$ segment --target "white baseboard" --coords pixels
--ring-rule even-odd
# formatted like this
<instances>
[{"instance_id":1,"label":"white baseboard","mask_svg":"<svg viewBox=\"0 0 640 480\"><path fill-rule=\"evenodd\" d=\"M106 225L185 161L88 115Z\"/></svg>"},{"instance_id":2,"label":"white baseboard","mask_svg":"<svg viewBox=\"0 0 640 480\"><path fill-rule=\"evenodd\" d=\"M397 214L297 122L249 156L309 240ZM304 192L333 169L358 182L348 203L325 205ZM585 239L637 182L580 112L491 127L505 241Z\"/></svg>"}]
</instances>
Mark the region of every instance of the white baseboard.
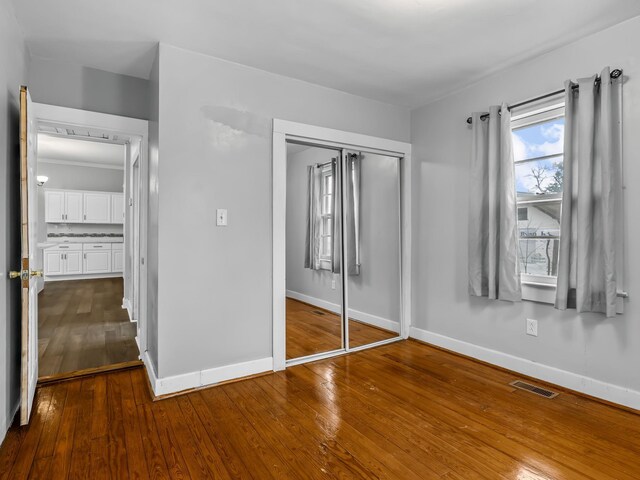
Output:
<instances>
[{"instance_id":1,"label":"white baseboard","mask_svg":"<svg viewBox=\"0 0 640 480\"><path fill-rule=\"evenodd\" d=\"M96 279L105 278L114 278L123 277L122 272L111 272L113 273L89 274L65 275L49 276L45 276L45 282L61 281L80 280Z\"/></svg>"},{"instance_id":2,"label":"white baseboard","mask_svg":"<svg viewBox=\"0 0 640 480\"><path fill-rule=\"evenodd\" d=\"M128 316L131 322L135 322L136 321L133 317L132 305L131 304L130 300L126 298L123 298L122 307L122 308L127 310Z\"/></svg>"},{"instance_id":3,"label":"white baseboard","mask_svg":"<svg viewBox=\"0 0 640 480\"><path fill-rule=\"evenodd\" d=\"M640 410L640 392L608 383L578 374L535 362L508 354L469 343L425 330L411 327L410 332L410 337L471 357L535 378L620 405Z\"/></svg>"},{"instance_id":4,"label":"white baseboard","mask_svg":"<svg viewBox=\"0 0 640 480\"><path fill-rule=\"evenodd\" d=\"M236 379L269 371L273 371L273 358L270 357L193 372L162 378L157 377L147 353L145 351L145 365L149 365L147 369L155 395L159 396L178 392L194 388L213 385L224 381Z\"/></svg>"},{"instance_id":5,"label":"white baseboard","mask_svg":"<svg viewBox=\"0 0 640 480\"><path fill-rule=\"evenodd\" d=\"M0 419L0 446L4 440L9 429L12 424L15 417L19 409L20 403L19 397L10 411L9 417Z\"/></svg>"},{"instance_id":6,"label":"white baseboard","mask_svg":"<svg viewBox=\"0 0 640 480\"><path fill-rule=\"evenodd\" d=\"M355 320L397 333L400 333L400 323L374 315L352 309L349 309L349 317ZM319 307L337 314L340 314L341 310L341 306L322 299L315 298L301 293L290 290L286 290L286 296L291 298L297 300Z\"/></svg>"}]
</instances>

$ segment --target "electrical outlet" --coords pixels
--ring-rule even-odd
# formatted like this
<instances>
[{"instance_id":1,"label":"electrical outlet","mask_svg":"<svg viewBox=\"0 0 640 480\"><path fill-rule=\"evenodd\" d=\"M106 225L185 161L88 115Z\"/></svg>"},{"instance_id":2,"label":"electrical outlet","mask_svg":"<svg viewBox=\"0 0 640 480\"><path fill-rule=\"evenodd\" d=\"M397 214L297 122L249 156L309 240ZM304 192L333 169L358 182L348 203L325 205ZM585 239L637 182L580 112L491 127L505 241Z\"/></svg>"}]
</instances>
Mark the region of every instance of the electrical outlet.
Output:
<instances>
[{"instance_id":1,"label":"electrical outlet","mask_svg":"<svg viewBox=\"0 0 640 480\"><path fill-rule=\"evenodd\" d=\"M534 319L526 319L526 334L529 335L538 337L538 321Z\"/></svg>"},{"instance_id":2,"label":"electrical outlet","mask_svg":"<svg viewBox=\"0 0 640 480\"><path fill-rule=\"evenodd\" d=\"M331 284L331 288L335 290L336 288L336 282L335 278L333 278Z\"/></svg>"}]
</instances>

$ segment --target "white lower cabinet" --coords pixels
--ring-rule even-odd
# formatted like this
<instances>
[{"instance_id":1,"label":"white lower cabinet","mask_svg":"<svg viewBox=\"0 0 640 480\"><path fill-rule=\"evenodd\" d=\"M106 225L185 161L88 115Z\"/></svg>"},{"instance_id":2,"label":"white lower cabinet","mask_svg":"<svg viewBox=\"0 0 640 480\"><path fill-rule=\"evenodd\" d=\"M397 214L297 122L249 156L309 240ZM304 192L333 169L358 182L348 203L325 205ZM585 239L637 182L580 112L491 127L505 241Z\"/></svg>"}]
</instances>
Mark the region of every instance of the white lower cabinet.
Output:
<instances>
[{"instance_id":1,"label":"white lower cabinet","mask_svg":"<svg viewBox=\"0 0 640 480\"><path fill-rule=\"evenodd\" d=\"M113 244L112 247L112 263L111 261L112 272L123 272L124 268L124 255L123 244Z\"/></svg>"},{"instance_id":2,"label":"white lower cabinet","mask_svg":"<svg viewBox=\"0 0 640 480\"><path fill-rule=\"evenodd\" d=\"M44 264L45 276L50 279L54 277L74 276L89 275L93 276L103 274L122 273L124 265L123 243L68 243L49 248L44 251Z\"/></svg>"},{"instance_id":3,"label":"white lower cabinet","mask_svg":"<svg viewBox=\"0 0 640 480\"><path fill-rule=\"evenodd\" d=\"M83 244L84 267L83 272L87 274L111 273L111 244L102 243L102 244Z\"/></svg>"},{"instance_id":4,"label":"white lower cabinet","mask_svg":"<svg viewBox=\"0 0 640 480\"><path fill-rule=\"evenodd\" d=\"M83 273L82 264L82 244L66 244L47 249L44 253L44 268L46 276L67 275L75 275Z\"/></svg>"},{"instance_id":5,"label":"white lower cabinet","mask_svg":"<svg viewBox=\"0 0 640 480\"><path fill-rule=\"evenodd\" d=\"M78 251L70 251L65 254L65 274L70 275L75 274L75 275L83 273L82 252Z\"/></svg>"}]
</instances>

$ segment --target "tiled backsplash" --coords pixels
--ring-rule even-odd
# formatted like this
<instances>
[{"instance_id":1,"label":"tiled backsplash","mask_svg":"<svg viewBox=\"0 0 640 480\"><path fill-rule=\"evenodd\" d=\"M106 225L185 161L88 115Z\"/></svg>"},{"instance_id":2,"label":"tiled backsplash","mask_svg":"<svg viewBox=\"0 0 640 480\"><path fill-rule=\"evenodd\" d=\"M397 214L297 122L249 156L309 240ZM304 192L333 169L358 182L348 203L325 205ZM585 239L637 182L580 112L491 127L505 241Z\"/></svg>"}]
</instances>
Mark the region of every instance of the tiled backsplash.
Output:
<instances>
[{"instance_id":1,"label":"tiled backsplash","mask_svg":"<svg viewBox=\"0 0 640 480\"><path fill-rule=\"evenodd\" d=\"M120 233L102 233L49 233L47 238L76 238L97 237L122 238L124 234Z\"/></svg>"},{"instance_id":2,"label":"tiled backsplash","mask_svg":"<svg viewBox=\"0 0 640 480\"><path fill-rule=\"evenodd\" d=\"M119 224L61 224L47 223L47 237L73 236L77 235L86 236L97 234L96 236L108 236L112 234L123 236L123 225Z\"/></svg>"}]
</instances>

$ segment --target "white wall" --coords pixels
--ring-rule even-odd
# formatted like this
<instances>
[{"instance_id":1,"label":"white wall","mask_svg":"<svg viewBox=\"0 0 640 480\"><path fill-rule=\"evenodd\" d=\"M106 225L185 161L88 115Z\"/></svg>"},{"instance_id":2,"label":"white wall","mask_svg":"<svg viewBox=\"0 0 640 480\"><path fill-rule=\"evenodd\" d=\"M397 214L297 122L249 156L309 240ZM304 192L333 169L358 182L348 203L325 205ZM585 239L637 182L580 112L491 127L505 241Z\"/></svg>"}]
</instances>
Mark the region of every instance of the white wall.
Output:
<instances>
[{"instance_id":1,"label":"white wall","mask_svg":"<svg viewBox=\"0 0 640 480\"><path fill-rule=\"evenodd\" d=\"M640 233L636 205L640 204L640 134L640 18L636 18L499 73L452 95L412 112L412 136L414 163L414 231L413 325L418 328L611 384L640 391L640 310L635 299L640 293L640 250L636 247ZM465 120L473 111L485 111L489 105L522 100L562 88L564 79L589 76L600 71L606 65L625 69L624 114L625 239L627 246L625 265L624 286L631 296L624 315L609 319L593 314L578 315L573 311L560 312L548 305L526 302L514 304L469 297L467 290L467 226L469 166L471 147L471 134ZM525 335L525 318L539 319L539 334L538 338Z\"/></svg>"},{"instance_id":2,"label":"white wall","mask_svg":"<svg viewBox=\"0 0 640 480\"><path fill-rule=\"evenodd\" d=\"M399 332L400 306L400 260L399 229L400 225L398 169L398 159L364 153L361 165L360 191L361 267L360 275L348 277L349 316L366 322L371 320L369 316L396 323L395 329ZM310 148L287 157L287 209L286 224L287 258L286 267L287 271L286 286L287 290L337 305L342 305L340 276L327 271L304 269L304 256L306 229L307 183L307 166L318 163L326 163L340 153L320 148ZM332 289L331 280L335 275L337 288Z\"/></svg>"},{"instance_id":3,"label":"white wall","mask_svg":"<svg viewBox=\"0 0 640 480\"><path fill-rule=\"evenodd\" d=\"M159 143L162 153L159 164L158 287L158 374L163 377L272 356L271 173L271 133L273 117L405 141L409 135L409 114L407 110L161 44L159 63ZM215 208L228 208L228 224L225 228L215 226Z\"/></svg>"},{"instance_id":4,"label":"white wall","mask_svg":"<svg viewBox=\"0 0 640 480\"><path fill-rule=\"evenodd\" d=\"M147 119L149 111L149 81L142 79L69 63L62 63L52 60L39 57L32 57L29 62L28 71L29 86L32 92L32 99L36 102L135 118Z\"/></svg>"},{"instance_id":5,"label":"white wall","mask_svg":"<svg viewBox=\"0 0 640 480\"><path fill-rule=\"evenodd\" d=\"M20 260L19 197L19 87L26 82L26 69L27 53L9 0L0 0L0 186L2 197L0 212L0 223L3 227L3 232L0 236L0 441L2 441L11 422L19 401L20 386L19 382L20 366L20 286L18 281L8 279L6 273L10 270L19 270Z\"/></svg>"}]
</instances>

